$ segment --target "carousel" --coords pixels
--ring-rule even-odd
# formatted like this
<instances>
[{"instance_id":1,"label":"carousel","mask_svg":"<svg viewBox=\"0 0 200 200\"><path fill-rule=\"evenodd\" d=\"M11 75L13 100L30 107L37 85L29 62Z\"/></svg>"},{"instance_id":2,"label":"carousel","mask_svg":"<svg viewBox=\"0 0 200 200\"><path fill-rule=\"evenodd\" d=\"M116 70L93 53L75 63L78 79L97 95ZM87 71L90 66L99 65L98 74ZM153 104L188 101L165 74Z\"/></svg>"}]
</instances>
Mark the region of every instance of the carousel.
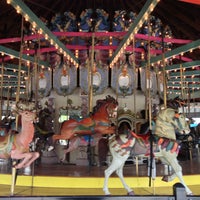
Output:
<instances>
[{"instance_id":1,"label":"carousel","mask_svg":"<svg viewBox=\"0 0 200 200\"><path fill-rule=\"evenodd\" d=\"M0 198L41 199L105 199L109 198L126 199L132 198L141 199L200 199L199 169L200 159L199 149L200 145L200 84L200 61L191 59L190 55L194 51L199 52L200 40L191 40L174 38L172 29L155 16L153 12L160 0L147 0L138 13L132 10L114 10L112 19L104 8L84 8L78 15L69 10L53 14L50 19L36 15L28 3L18 0L7 0L6 4L21 16L20 23L20 33L19 37L0 38L0 68L1 72L0 81L0 100L1 104L0 115L0 185L3 189L0 193ZM19 51L9 48L11 44L18 46Z\"/></svg>"}]
</instances>

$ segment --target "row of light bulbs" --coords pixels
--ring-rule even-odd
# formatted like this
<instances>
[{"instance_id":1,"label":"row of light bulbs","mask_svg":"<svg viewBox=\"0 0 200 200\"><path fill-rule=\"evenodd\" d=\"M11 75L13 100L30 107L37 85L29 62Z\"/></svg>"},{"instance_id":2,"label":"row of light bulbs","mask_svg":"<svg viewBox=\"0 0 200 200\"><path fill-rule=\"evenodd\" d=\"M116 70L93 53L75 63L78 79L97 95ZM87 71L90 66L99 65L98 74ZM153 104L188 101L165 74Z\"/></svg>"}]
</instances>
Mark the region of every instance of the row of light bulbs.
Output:
<instances>
[{"instance_id":1,"label":"row of light bulbs","mask_svg":"<svg viewBox=\"0 0 200 200\"><path fill-rule=\"evenodd\" d=\"M121 56L126 50L126 49L134 39L135 34L136 34L143 25L144 23L148 18L148 17L150 14L154 9L157 4L160 0L155 1L157 2L151 3L151 6L150 4L149 8L141 18L139 22L130 35L127 39L125 43L123 44L121 48L112 61L110 65L111 69L117 61L118 61Z\"/></svg>"},{"instance_id":2,"label":"row of light bulbs","mask_svg":"<svg viewBox=\"0 0 200 200\"><path fill-rule=\"evenodd\" d=\"M43 28L39 28L37 32L38 32L38 34L42 35L44 34L44 38L47 40L49 40L50 44L55 47L56 51L57 49L60 54L63 54L64 57L67 57L65 58L74 65L76 66L78 65L77 61L72 58L62 47L58 47L60 46L51 38L49 38L48 34L46 34L42 33L45 32L41 29ZM18 6L15 6L16 11L18 14L22 14L24 16L25 20L30 22L30 23L32 22L32 26L35 31L38 26L36 22L34 21L31 21L30 17L26 14L27 13L22 12L21 8L17 5ZM12 4L12 0L7 0L7 4Z\"/></svg>"}]
</instances>

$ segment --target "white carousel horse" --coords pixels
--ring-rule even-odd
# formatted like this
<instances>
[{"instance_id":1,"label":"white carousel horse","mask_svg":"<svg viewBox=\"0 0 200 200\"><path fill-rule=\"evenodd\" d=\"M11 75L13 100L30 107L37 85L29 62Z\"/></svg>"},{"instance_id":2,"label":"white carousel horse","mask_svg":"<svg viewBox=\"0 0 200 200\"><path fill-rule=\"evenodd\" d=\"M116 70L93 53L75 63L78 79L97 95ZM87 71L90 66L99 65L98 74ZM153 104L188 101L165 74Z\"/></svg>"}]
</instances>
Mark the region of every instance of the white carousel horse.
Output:
<instances>
[{"instance_id":1,"label":"white carousel horse","mask_svg":"<svg viewBox=\"0 0 200 200\"><path fill-rule=\"evenodd\" d=\"M141 136L134 133L130 131L133 138L129 139L126 134L121 135L112 137L109 142L109 146L112 157L113 157L111 165L105 170L105 177L103 189L105 195L110 195L108 187L108 180L112 173L116 171L116 172L120 179L124 187L127 191L129 196L134 194L132 189L126 184L123 175L123 169L125 162L130 155L132 148L134 148L134 153L141 156L149 155L150 144L149 142L150 134ZM183 179L182 168L179 164L177 158L179 147L177 140L166 138L168 136L164 137L154 136L155 138L153 150L153 156L159 158L162 162L171 166L175 173L168 177L164 176L162 181L171 181L177 176L182 184L183 184L188 195L192 195L192 191L187 187ZM190 130L188 125L183 114L180 114L178 118L171 123L164 121L159 121L163 123L163 127L165 127L167 122L168 131L169 131L175 135L175 130L180 133L185 134L189 134ZM158 132L159 129L155 130Z\"/></svg>"}]
</instances>

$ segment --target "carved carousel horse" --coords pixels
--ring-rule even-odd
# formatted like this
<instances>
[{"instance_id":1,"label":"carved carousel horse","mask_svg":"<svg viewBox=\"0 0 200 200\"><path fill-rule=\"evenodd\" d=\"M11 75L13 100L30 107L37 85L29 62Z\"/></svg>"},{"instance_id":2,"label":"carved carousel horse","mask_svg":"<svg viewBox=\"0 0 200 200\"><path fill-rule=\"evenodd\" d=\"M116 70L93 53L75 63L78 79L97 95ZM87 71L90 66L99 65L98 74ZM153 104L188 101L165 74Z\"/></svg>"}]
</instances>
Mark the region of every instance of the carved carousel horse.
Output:
<instances>
[{"instance_id":1,"label":"carved carousel horse","mask_svg":"<svg viewBox=\"0 0 200 200\"><path fill-rule=\"evenodd\" d=\"M170 110L173 114L173 121L167 121L159 120L159 114L156 123L156 130L155 135L149 133L144 135L140 135L133 133L135 132L130 131L132 137L131 139L126 135L121 135L110 138L109 145L110 151L113 157L112 163L105 171L105 178L104 185L103 189L106 195L110 195L108 187L108 180L111 174L115 171L119 177L124 187L127 191L129 195L134 195L133 190L125 183L123 175L123 168L126 161L130 154L131 150L133 150L133 155L148 156L150 155L150 140L150 136L154 136L153 145L153 156L158 158L165 164L171 166L174 171L173 175L168 176L164 176L162 180L165 181L172 181L176 177L178 177L181 183L185 186L186 192L188 195L192 195L191 191L186 185L183 179L182 169L178 162L177 157L179 149L179 145L175 138L175 131L184 134L188 134L190 131L189 127L183 114L179 114L179 118L174 118L173 113L174 115L174 110L170 109L166 109L168 112L164 114L169 114ZM163 134L164 132L166 136L158 136ZM166 111L163 109L162 114ZM169 134L171 137L167 138Z\"/></svg>"},{"instance_id":2,"label":"carved carousel horse","mask_svg":"<svg viewBox=\"0 0 200 200\"><path fill-rule=\"evenodd\" d=\"M0 136L0 158L6 159L11 158L11 159L22 160L17 164L15 166L16 169L23 168L30 166L32 162L38 158L40 153L36 152L30 152L29 149L29 145L33 139L34 133L34 127L33 122L35 119L36 115L35 108L33 103L27 103L19 102L16 104L16 108L15 112L21 116L21 129L19 133L17 133L11 130L8 130L2 126L1 131L5 131L7 133L3 136Z\"/></svg>"},{"instance_id":3,"label":"carved carousel horse","mask_svg":"<svg viewBox=\"0 0 200 200\"><path fill-rule=\"evenodd\" d=\"M118 102L112 97L108 95L105 99L101 100L97 100L96 105L93 109L93 111L89 117L84 118L79 121L75 119L71 119L63 122L61 126L60 134L57 134L53 135L53 141L60 140L58 139L65 140L71 139L74 137L79 135L80 136L87 135L100 134L104 135L107 134L111 134L115 133L115 128L112 124L111 118L116 118L117 112Z\"/></svg>"}]
</instances>

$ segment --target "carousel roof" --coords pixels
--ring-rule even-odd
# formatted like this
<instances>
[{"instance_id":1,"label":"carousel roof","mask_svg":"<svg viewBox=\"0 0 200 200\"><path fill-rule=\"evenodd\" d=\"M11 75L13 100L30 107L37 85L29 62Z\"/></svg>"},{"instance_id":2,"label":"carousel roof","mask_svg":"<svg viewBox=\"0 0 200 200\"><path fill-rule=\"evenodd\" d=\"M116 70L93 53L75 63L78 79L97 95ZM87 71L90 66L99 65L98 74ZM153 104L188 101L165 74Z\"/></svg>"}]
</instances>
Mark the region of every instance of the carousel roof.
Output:
<instances>
[{"instance_id":1,"label":"carousel roof","mask_svg":"<svg viewBox=\"0 0 200 200\"><path fill-rule=\"evenodd\" d=\"M152 67L159 65L160 72L165 67L167 73L168 83L168 90L180 91L192 94L197 101L199 97L200 77L200 62L199 58L200 52L200 25L198 21L200 5L199 1L191 0L163 0L159 1L153 0L142 0L138 1L132 0L127 1L121 0L70 0L66 1L62 0L45 0L41 1L37 0L2 0L0 3L1 8L0 19L0 51L2 55L0 59L1 67L5 69L3 73L4 75L3 86L5 89L11 86L15 86L18 82L19 72L18 74L19 64L23 79L28 73L28 68L24 61L35 64L36 60L35 55L40 54L45 54L54 52L64 55L68 63L77 66L86 62L88 51L94 49L95 53L98 51L107 51L107 57L100 54L100 59L104 63L108 64L112 67L115 67L124 54L136 52L136 67L144 67L148 65ZM47 59L40 59L36 61L38 65L47 68L53 64ZM85 21L89 20L90 27L86 28L82 22L83 16L86 12L89 16ZM113 45L108 42L111 37L117 39L117 43ZM116 25L118 21L119 17L123 16L121 26ZM97 24L103 21L107 22L96 30ZM82 37L88 39L83 42L78 39ZM108 54L111 49L113 54ZM80 52L86 52L87 55ZM108 41L104 41L105 37Z\"/></svg>"}]
</instances>

